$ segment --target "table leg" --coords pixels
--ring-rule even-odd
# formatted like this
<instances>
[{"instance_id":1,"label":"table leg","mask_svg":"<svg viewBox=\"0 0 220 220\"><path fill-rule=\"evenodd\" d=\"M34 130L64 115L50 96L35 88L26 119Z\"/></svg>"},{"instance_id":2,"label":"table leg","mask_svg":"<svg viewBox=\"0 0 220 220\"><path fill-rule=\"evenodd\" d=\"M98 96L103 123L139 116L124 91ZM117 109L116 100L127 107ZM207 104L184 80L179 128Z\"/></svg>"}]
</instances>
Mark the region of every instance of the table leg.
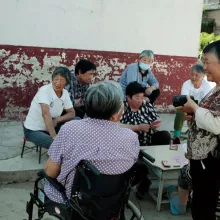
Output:
<instances>
[{"instance_id":1,"label":"table leg","mask_svg":"<svg viewBox=\"0 0 220 220\"><path fill-rule=\"evenodd\" d=\"M161 178L159 182L159 186L157 200L156 210L159 212L161 207L162 196L163 192L163 186L164 182L163 177L162 180Z\"/></svg>"}]
</instances>

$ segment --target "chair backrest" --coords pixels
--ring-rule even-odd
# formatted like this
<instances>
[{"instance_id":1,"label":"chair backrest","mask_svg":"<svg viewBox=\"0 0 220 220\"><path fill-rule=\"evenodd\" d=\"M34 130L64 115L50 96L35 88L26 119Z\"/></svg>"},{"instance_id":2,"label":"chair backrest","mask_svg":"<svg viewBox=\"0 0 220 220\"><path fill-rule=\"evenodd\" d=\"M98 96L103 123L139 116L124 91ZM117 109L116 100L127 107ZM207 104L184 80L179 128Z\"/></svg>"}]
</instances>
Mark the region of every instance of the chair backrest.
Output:
<instances>
[{"instance_id":1,"label":"chair backrest","mask_svg":"<svg viewBox=\"0 0 220 220\"><path fill-rule=\"evenodd\" d=\"M78 166L76 172L72 189L72 198L74 198L75 192L80 193L82 198L81 201L81 206L85 207L84 209L89 213L89 217L96 219L110 219L110 217L115 216L120 212L121 208L128 198L130 191L128 190L130 187L130 181L132 178L132 174L130 170L122 174L118 175L106 175L104 174L96 175L90 170L84 167Z\"/></svg>"}]
</instances>

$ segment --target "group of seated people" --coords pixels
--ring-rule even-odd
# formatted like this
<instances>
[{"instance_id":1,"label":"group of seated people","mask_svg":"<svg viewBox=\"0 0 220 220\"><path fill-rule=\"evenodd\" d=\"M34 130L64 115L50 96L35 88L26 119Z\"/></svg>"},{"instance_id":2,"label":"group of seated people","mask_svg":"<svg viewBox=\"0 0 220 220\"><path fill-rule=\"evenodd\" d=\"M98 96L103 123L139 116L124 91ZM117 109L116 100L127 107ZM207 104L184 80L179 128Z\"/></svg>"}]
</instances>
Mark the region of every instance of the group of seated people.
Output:
<instances>
[{"instance_id":1,"label":"group of seated people","mask_svg":"<svg viewBox=\"0 0 220 220\"><path fill-rule=\"evenodd\" d=\"M102 173L109 174L118 174L123 173L133 167L136 169L139 177L137 189L137 195L142 198L150 186L150 182L147 178L148 169L137 160L140 146L155 145L166 145L171 143L171 134L167 131L159 131L160 123L155 124L151 124L159 118L154 106L154 103L160 94L159 85L158 81L151 70L152 65L154 61L154 55L152 51L148 50L144 50L140 55L138 62L128 65L122 74L120 80L120 84L115 82L105 81L90 85L96 70L96 66L88 60L83 59L78 62L75 67L75 72L71 73L67 67L56 67L52 75L52 83L41 87L33 98L29 111L24 124L24 133L26 138L35 144L48 149L49 158L44 169L49 177L55 178L65 186L68 196L70 196L71 186L73 182L75 171L74 169L81 159L88 160L99 169ZM212 87L203 79L205 74L201 65L197 64L191 68L190 79L184 83L182 90L182 94L187 95L192 95L200 101ZM44 188L48 198L56 202L62 203L62 197L59 192L48 183L47 183ZM175 122L175 137L179 137L184 119L183 113L178 110Z\"/></svg>"},{"instance_id":2,"label":"group of seated people","mask_svg":"<svg viewBox=\"0 0 220 220\"><path fill-rule=\"evenodd\" d=\"M88 60L83 59L78 62L75 67L75 72L71 73L69 69L63 66L55 68L52 74L52 83L41 87L33 98L29 111L24 124L24 133L26 138L35 144L44 148L48 149L49 158L45 166L45 170L48 176L55 178L66 187L67 195L70 196L70 191L74 176L74 169L80 160L84 159L92 162L102 173L109 174L119 174L128 170L132 167L137 170L138 181L137 190L137 194L141 199L149 187L151 183L147 176L148 170L141 162L137 161L140 145L144 146L148 145L169 144L171 140L170 132L166 131L158 131L160 124L152 125L159 117L154 108L154 102L160 93L159 88L159 84L151 70L150 66L153 62L154 56L152 51L142 51L139 62L129 65L123 73L119 83L109 81L99 82L93 85L89 85L96 70L96 66ZM61 195L49 183L45 185L45 190L47 197L56 202L62 202Z\"/></svg>"}]
</instances>

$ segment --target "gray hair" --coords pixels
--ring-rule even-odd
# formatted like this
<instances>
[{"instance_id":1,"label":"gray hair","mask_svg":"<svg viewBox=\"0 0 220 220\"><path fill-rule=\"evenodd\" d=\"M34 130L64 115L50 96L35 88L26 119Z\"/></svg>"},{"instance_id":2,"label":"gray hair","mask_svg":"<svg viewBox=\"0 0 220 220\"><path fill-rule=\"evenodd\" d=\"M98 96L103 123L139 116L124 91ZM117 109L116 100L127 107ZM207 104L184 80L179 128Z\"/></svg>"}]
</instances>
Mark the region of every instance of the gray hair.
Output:
<instances>
[{"instance_id":1,"label":"gray hair","mask_svg":"<svg viewBox=\"0 0 220 220\"><path fill-rule=\"evenodd\" d=\"M140 58L145 57L149 57L153 60L151 61L154 61L154 55L153 51L149 50L145 50L140 53Z\"/></svg>"},{"instance_id":2,"label":"gray hair","mask_svg":"<svg viewBox=\"0 0 220 220\"><path fill-rule=\"evenodd\" d=\"M120 110L123 103L123 98L124 98L123 94L122 89L119 83L111 81L101 81L97 83L92 85L91 85L87 91L85 99L85 103L86 113L88 117L92 118L109 120L112 115L117 114Z\"/></svg>"},{"instance_id":3,"label":"gray hair","mask_svg":"<svg viewBox=\"0 0 220 220\"><path fill-rule=\"evenodd\" d=\"M200 64L196 64L192 66L191 70L192 72L195 71L197 72L205 75L205 72L202 65Z\"/></svg>"}]
</instances>

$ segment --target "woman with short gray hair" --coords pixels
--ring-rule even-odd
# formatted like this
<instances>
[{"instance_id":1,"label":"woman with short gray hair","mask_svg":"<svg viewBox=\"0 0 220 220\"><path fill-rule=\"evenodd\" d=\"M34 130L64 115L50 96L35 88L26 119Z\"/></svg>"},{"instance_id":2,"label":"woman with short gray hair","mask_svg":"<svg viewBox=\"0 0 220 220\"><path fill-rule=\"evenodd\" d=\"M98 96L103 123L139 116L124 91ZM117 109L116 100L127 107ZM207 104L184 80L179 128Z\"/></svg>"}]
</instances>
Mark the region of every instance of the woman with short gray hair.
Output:
<instances>
[{"instance_id":1,"label":"woman with short gray hair","mask_svg":"<svg viewBox=\"0 0 220 220\"><path fill-rule=\"evenodd\" d=\"M65 186L68 198L70 198L71 193L71 189L75 174L75 169L72 169L82 160L88 160L93 164L104 174L114 175L123 173L130 169L137 160L140 148L138 140L138 135L131 130L126 128L121 128L118 122L123 112L123 95L122 90L119 84L115 82L103 81L105 82L99 82L91 86L87 91L85 101L86 113L88 117L81 120L74 120L63 125L59 133L50 148L48 154L50 157L47 162L45 168L47 175L58 180L62 184ZM49 199L59 203L63 203L63 198L59 192L52 187L48 182L45 186L45 191Z\"/></svg>"},{"instance_id":2,"label":"woman with short gray hair","mask_svg":"<svg viewBox=\"0 0 220 220\"><path fill-rule=\"evenodd\" d=\"M160 94L159 85L158 81L157 80L151 70L151 67L154 61L154 55L153 51L149 50L145 50L140 53L138 62L128 65L126 69L124 70L120 79L120 83L124 93L124 101L126 98L126 88L128 84L134 81L136 81L142 85L145 89L145 96L146 96L145 100L153 104Z\"/></svg>"},{"instance_id":3,"label":"woman with short gray hair","mask_svg":"<svg viewBox=\"0 0 220 220\"><path fill-rule=\"evenodd\" d=\"M91 85L87 92L85 100L86 113L88 117L92 118L110 120L113 115L119 115L121 111L122 109L123 111L123 93L121 88L119 84L115 82L111 81L106 81ZM99 101L102 100L101 102Z\"/></svg>"}]
</instances>

